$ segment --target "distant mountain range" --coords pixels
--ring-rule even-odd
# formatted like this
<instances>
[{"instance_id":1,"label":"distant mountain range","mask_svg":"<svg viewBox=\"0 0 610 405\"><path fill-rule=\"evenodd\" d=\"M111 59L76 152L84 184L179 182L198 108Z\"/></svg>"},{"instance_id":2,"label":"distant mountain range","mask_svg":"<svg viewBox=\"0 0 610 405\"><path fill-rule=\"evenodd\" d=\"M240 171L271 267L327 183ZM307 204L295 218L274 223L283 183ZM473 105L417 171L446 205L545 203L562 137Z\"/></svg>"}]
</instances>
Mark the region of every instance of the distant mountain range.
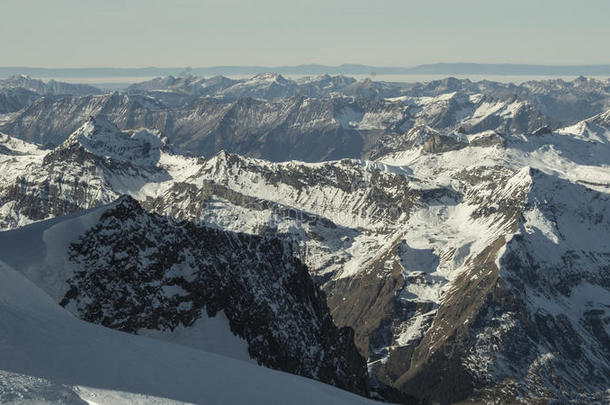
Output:
<instances>
[{"instance_id":1,"label":"distant mountain range","mask_svg":"<svg viewBox=\"0 0 610 405\"><path fill-rule=\"evenodd\" d=\"M0 78L21 74L37 77L110 77L151 76L178 75L184 73L188 73L196 75L247 75L271 72L288 75L311 75L326 74L369 75L373 74L384 75L438 74L447 75L490 75L563 76L581 75L588 76L610 76L610 64L584 65L546 65L524 64L492 64L470 63L438 63L434 64L426 64L413 67L400 67L372 66L357 64L344 64L337 66L331 66L316 64L307 64L292 66L222 66L186 68L178 67L165 67L123 68L107 67L67 68L13 67L15 66L0 67Z\"/></svg>"},{"instance_id":2,"label":"distant mountain range","mask_svg":"<svg viewBox=\"0 0 610 405\"><path fill-rule=\"evenodd\" d=\"M348 158L374 158L396 149L394 142L402 142L401 135L415 127L429 126L444 133L476 134L490 129L502 133L531 133L543 127L558 129L582 121L610 109L610 81L591 79L530 81L519 85L451 78L423 83L393 83L326 75L295 79L269 73L243 79L232 79L224 77L168 76L133 84L121 91L99 94L99 89L54 82L52 86L39 80L18 76L0 82L0 132L48 147L56 147L91 116L103 116L121 129L152 128L168 137L169 143L193 154L208 158L223 150L272 161L295 160L312 162Z\"/></svg>"}]
</instances>

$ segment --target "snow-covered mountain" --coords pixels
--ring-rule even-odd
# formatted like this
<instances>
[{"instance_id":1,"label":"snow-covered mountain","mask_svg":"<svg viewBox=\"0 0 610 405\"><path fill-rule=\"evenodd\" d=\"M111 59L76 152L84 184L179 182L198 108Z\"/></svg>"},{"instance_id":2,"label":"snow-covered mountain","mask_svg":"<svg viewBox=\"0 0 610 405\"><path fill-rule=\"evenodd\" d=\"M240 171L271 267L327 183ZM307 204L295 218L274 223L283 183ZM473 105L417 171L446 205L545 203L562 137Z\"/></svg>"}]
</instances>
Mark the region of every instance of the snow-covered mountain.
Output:
<instances>
[{"instance_id":1,"label":"snow-covered mountain","mask_svg":"<svg viewBox=\"0 0 610 405\"><path fill-rule=\"evenodd\" d=\"M424 84L405 84L354 80L340 76L321 76L291 80L275 74L261 74L249 79L236 80L220 77L206 79L192 76L159 78L132 86L122 93L50 96L17 102L14 95L8 97L3 110L11 113L0 118L0 131L21 139L51 147L59 145L90 116L104 116L122 129L145 127L161 131L171 143L193 154L210 157L222 150L274 161L299 160L312 162L345 158L369 158L378 154L380 138L399 136L417 126L425 125L440 131L473 134L488 130L509 134L531 133L546 126L554 130L571 125L610 109L610 92L608 82L590 79L528 82L519 86L486 81L476 82L451 78ZM28 104L15 112L24 103Z\"/></svg>"},{"instance_id":2,"label":"snow-covered mountain","mask_svg":"<svg viewBox=\"0 0 610 405\"><path fill-rule=\"evenodd\" d=\"M237 234L182 222L147 213L130 197L123 197L114 203L67 217L59 217L0 234L0 256L10 267L17 268L61 305L84 320L131 333L164 336L169 339L180 331L180 338L196 347L206 346L197 340L208 318L221 313L227 319L231 332L244 340L243 354L266 366L319 380L364 395L368 394L366 366L353 344L353 331L348 328L338 329L333 323L323 294L310 278L306 267L290 253L290 247L276 238ZM38 254L27 253L35 246Z\"/></svg>"},{"instance_id":3,"label":"snow-covered mountain","mask_svg":"<svg viewBox=\"0 0 610 405\"><path fill-rule=\"evenodd\" d=\"M99 94L103 92L96 87L84 84L75 84L57 81L52 79L47 82L24 75L17 76L13 76L6 79L0 80L0 88L19 88L26 89L40 95L82 95Z\"/></svg>"},{"instance_id":4,"label":"snow-covered mountain","mask_svg":"<svg viewBox=\"0 0 610 405\"><path fill-rule=\"evenodd\" d=\"M359 157L381 135L391 131L402 131L408 118L407 109L402 103L382 100L370 100L346 98L334 98L314 99L299 97L270 101L242 98L230 102L212 98L198 98L178 107L164 104L160 99L142 95L127 95L114 93L98 96L50 98L41 98L0 123L0 131L21 139L49 146L56 146L62 142L90 116L103 116L123 129L142 127L157 129L167 136L171 143L191 153L209 157L224 149L274 160L297 159L311 161L345 157Z\"/></svg>"},{"instance_id":5,"label":"snow-covered mountain","mask_svg":"<svg viewBox=\"0 0 610 405\"><path fill-rule=\"evenodd\" d=\"M327 385L297 376L272 370L211 352L190 348L183 345L115 331L79 320L56 304L49 296L19 273L4 263L0 263L0 359L0 402L8 404L184 404L259 404L282 403L304 404L317 403L350 404L372 404L372 401ZM226 338L231 335L226 324L207 325L207 333L215 333Z\"/></svg>"},{"instance_id":6,"label":"snow-covered mountain","mask_svg":"<svg viewBox=\"0 0 610 405\"><path fill-rule=\"evenodd\" d=\"M141 197L161 187L169 180L175 180L187 175L190 170L196 170L197 159L174 154L157 132L141 129L122 132L102 118L90 118L64 142L52 151L43 151L36 146L7 136L0 138L3 142L0 151L1 182L0 189L0 221L4 227L13 227L112 202L125 192ZM147 186L154 188L149 192Z\"/></svg>"},{"instance_id":7,"label":"snow-covered mountain","mask_svg":"<svg viewBox=\"0 0 610 405\"><path fill-rule=\"evenodd\" d=\"M81 84L74 84L50 80L46 82L23 75L18 76L13 76L6 79L0 80L0 122L10 117L10 113L15 113L29 105L39 98L44 96L51 97L67 95L74 95L81 96L101 94L101 90L93 86Z\"/></svg>"},{"instance_id":8,"label":"snow-covered mountain","mask_svg":"<svg viewBox=\"0 0 610 405\"><path fill-rule=\"evenodd\" d=\"M508 136L489 131L474 135L444 134L425 129L408 137L404 151L386 155L377 162L343 161L314 164L266 162L223 153L205 163L200 171L155 200L153 209L251 233L272 223L277 232L300 242L302 259L315 271L323 284L335 322L355 328L356 341L378 379L426 400L448 402L468 396L489 400L500 397L506 402L522 396L532 399L558 398L564 401L602 401L610 367L607 351L608 334L606 306L608 295L609 219L610 151L606 140L586 138L567 129L554 132ZM558 328L569 341L558 341L552 334ZM573 357L569 352L570 344L581 348Z\"/></svg>"},{"instance_id":9,"label":"snow-covered mountain","mask_svg":"<svg viewBox=\"0 0 610 405\"><path fill-rule=\"evenodd\" d=\"M335 325L353 328L355 346L367 362L373 390L399 403L413 396L428 402L451 403L460 401L604 403L610 393L610 319L608 314L610 253L610 123L608 109L560 127L538 104L522 95L500 94L495 84L450 80L409 87L414 93L389 100L339 96L328 98L283 98L274 100L197 98L179 113L148 93L63 99L38 110L45 118L53 111L75 125L76 117L92 111L96 118L83 117L78 127L51 150L8 136L0 136L0 223L12 241L25 224L34 227L54 223L52 218L110 204L125 193L139 202L123 198L118 206L129 205L123 214L83 225L70 236L87 235L79 242L73 239L69 258L52 268L71 269L68 276L12 264L8 247L0 258L24 273L72 311L85 319L133 332L159 334L141 325L154 318L167 327L184 320L165 315L181 313L169 304L167 313L139 312L137 319L113 306L114 300L131 303L168 298L154 288L171 285L172 271L155 251L181 252L186 259L200 261L207 277L225 262L202 256L183 234L204 244L219 240L222 232L250 240L244 256L229 258L228 250L242 251L243 244L205 249L236 267L223 273L231 280L252 266L252 249L259 253L261 266L267 269L268 249L256 248L263 241L282 239L286 255L280 267L297 257L324 292ZM237 149L252 156L261 156L274 141L287 142L275 147L285 155L332 157L333 138L319 128L339 128L369 142L354 148L371 160L356 158L307 163L299 161L274 162L215 149ZM163 116L165 128L200 128L206 157L185 156L177 146L185 146L154 124L144 130L144 124L159 122ZM561 82L539 82L565 93L580 88L601 94L601 82ZM223 290L212 276L211 289L198 303L216 302L216 290L247 296L242 282ZM308 320L298 304L285 316ZM192 346L192 336L180 326L178 330ZM24 114L10 129L29 122ZM249 281L265 285L268 279L257 276ZM322 143L316 152L311 144L317 135ZM125 279L120 269L137 268ZM100 291L110 284L115 296ZM300 141L302 146L291 151L288 146ZM222 306L229 323L235 318ZM252 335L240 334L251 346ZM71 113L70 103L83 102ZM386 384L409 396L403 398ZM144 118L129 122L129 115Z\"/></svg>"},{"instance_id":10,"label":"snow-covered mountain","mask_svg":"<svg viewBox=\"0 0 610 405\"><path fill-rule=\"evenodd\" d=\"M234 99L249 97L270 100L278 98L288 98L296 96L302 96L316 98L328 97L334 94L348 94L345 90L348 86L356 82L355 79L343 76L334 76L324 75L313 77L306 77L294 80L287 79L278 74L267 73L254 76L250 79L235 80L220 76L207 78L192 76L173 77L173 76L155 78L149 81L134 84L129 86L126 91L131 94L156 92L155 95L164 96L160 93L175 93L193 96L210 96L228 99Z\"/></svg>"}]
</instances>

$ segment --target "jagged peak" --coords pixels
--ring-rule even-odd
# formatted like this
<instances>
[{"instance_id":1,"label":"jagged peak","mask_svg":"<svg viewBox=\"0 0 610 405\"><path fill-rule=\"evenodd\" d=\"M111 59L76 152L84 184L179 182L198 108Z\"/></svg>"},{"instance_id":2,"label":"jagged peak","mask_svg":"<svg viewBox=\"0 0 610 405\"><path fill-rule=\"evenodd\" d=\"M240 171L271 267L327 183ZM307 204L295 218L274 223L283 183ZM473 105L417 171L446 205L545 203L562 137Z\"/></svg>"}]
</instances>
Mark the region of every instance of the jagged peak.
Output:
<instances>
[{"instance_id":1,"label":"jagged peak","mask_svg":"<svg viewBox=\"0 0 610 405\"><path fill-rule=\"evenodd\" d=\"M217 167L222 166L228 167L248 160L255 160L257 159L249 158L237 154L225 151L224 149L220 151L210 159L207 162Z\"/></svg>"},{"instance_id":2,"label":"jagged peak","mask_svg":"<svg viewBox=\"0 0 610 405\"><path fill-rule=\"evenodd\" d=\"M117 126L109 121L105 118L100 116L90 116L79 128L72 133L64 143L67 145L78 143L84 146L90 141L99 141L103 139L109 140L116 136L119 136L121 131Z\"/></svg>"},{"instance_id":3,"label":"jagged peak","mask_svg":"<svg viewBox=\"0 0 610 405\"><path fill-rule=\"evenodd\" d=\"M92 132L93 130L100 129L108 131L116 131L116 132L120 131L118 127L103 116L89 116L89 118L83 123L77 132L81 129L85 130L88 132Z\"/></svg>"},{"instance_id":4,"label":"jagged peak","mask_svg":"<svg viewBox=\"0 0 610 405\"><path fill-rule=\"evenodd\" d=\"M166 141L158 130L142 128L122 131L118 127L103 116L92 116L74 132L68 138L59 148L68 148L77 145L93 155L103 158L147 166L156 164L159 158L160 152L169 148Z\"/></svg>"},{"instance_id":5,"label":"jagged peak","mask_svg":"<svg viewBox=\"0 0 610 405\"><path fill-rule=\"evenodd\" d=\"M610 143L610 110L567 127L561 128L556 132L560 134L574 137L583 140L604 143Z\"/></svg>"},{"instance_id":6,"label":"jagged peak","mask_svg":"<svg viewBox=\"0 0 610 405\"><path fill-rule=\"evenodd\" d=\"M608 129L610 129L610 109L607 110L591 118L589 121L596 124L604 127Z\"/></svg>"},{"instance_id":7,"label":"jagged peak","mask_svg":"<svg viewBox=\"0 0 610 405\"><path fill-rule=\"evenodd\" d=\"M419 146L425 142L431 137L437 135L435 136L441 135L439 131L427 125L417 125L409 130L406 134L407 139L412 146Z\"/></svg>"},{"instance_id":8,"label":"jagged peak","mask_svg":"<svg viewBox=\"0 0 610 405\"><path fill-rule=\"evenodd\" d=\"M539 171L529 166L525 166L520 169L507 181L504 191L508 196L513 196L522 191L529 191L533 183L533 177L540 172Z\"/></svg>"},{"instance_id":9,"label":"jagged peak","mask_svg":"<svg viewBox=\"0 0 610 405\"><path fill-rule=\"evenodd\" d=\"M219 160L226 160L229 156L233 155L224 149L222 149L211 159L210 160L214 159Z\"/></svg>"},{"instance_id":10,"label":"jagged peak","mask_svg":"<svg viewBox=\"0 0 610 405\"><path fill-rule=\"evenodd\" d=\"M284 83L289 81L280 74L271 72L267 72L265 73L259 73L252 77L251 81L260 81L273 82Z\"/></svg>"},{"instance_id":11,"label":"jagged peak","mask_svg":"<svg viewBox=\"0 0 610 405\"><path fill-rule=\"evenodd\" d=\"M123 194L112 203L108 205L108 209L106 210L105 215L112 215L113 212L124 212L130 214L130 215L143 213L144 211L140 203L131 196L126 194Z\"/></svg>"},{"instance_id":12,"label":"jagged peak","mask_svg":"<svg viewBox=\"0 0 610 405\"><path fill-rule=\"evenodd\" d=\"M572 83L585 83L590 80L586 77L582 75L580 75L572 81L574 82Z\"/></svg>"}]
</instances>

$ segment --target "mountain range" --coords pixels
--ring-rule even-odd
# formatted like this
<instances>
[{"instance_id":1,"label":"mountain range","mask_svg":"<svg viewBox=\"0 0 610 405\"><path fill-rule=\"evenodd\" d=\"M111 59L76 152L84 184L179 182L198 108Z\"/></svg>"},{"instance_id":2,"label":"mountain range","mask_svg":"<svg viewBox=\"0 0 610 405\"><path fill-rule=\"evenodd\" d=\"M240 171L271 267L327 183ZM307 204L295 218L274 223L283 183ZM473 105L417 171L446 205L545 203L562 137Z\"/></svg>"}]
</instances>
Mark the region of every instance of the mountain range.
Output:
<instances>
[{"instance_id":1,"label":"mountain range","mask_svg":"<svg viewBox=\"0 0 610 405\"><path fill-rule=\"evenodd\" d=\"M132 85L123 92L75 94L77 90L53 84L54 94L37 85L0 87L32 95L0 118L0 257L6 278L35 291L53 311L124 332L179 343L195 351L208 350L317 380L369 397L403 403L606 403L610 381L610 82L591 79L536 81L516 85L453 79L406 85L327 75L293 80L274 74L261 74L249 79L166 77ZM205 339L200 325L219 321L230 347ZM91 385L49 372L38 377L74 386ZM30 373L17 358L5 372Z\"/></svg>"},{"instance_id":2,"label":"mountain range","mask_svg":"<svg viewBox=\"0 0 610 405\"><path fill-rule=\"evenodd\" d=\"M122 129L144 127L158 130L168 137L170 143L191 153L209 158L221 150L277 161L295 159L309 162L345 158L365 158L378 155L378 149L384 148L388 137L393 138L423 124L442 131L473 134L488 130L504 133L530 133L545 127L557 129L586 119L609 109L610 82L582 78L569 82L560 80L523 83L519 86L492 82L449 79L413 85L355 80L343 77L320 76L290 81L278 74L262 74L249 79L235 80L219 77L204 79L191 76L176 78L157 79L131 86L126 91L95 95L61 95L41 96L32 101L6 103L0 109L13 110L0 117L0 132L50 148L59 145L90 116L102 115Z\"/></svg>"}]
</instances>

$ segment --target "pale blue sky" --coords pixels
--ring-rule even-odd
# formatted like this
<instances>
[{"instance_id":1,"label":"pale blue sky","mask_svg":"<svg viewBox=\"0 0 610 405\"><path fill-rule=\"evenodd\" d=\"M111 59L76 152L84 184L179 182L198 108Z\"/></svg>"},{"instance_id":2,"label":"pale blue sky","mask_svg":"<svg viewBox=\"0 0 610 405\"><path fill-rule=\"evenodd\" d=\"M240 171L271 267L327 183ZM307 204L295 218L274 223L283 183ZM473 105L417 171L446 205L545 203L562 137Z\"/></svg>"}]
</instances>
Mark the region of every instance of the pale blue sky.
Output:
<instances>
[{"instance_id":1,"label":"pale blue sky","mask_svg":"<svg viewBox=\"0 0 610 405\"><path fill-rule=\"evenodd\" d=\"M139 67L147 66L288 65L307 63L337 64L358 63L382 66L410 66L427 63L448 62L527 63L548 64L583 64L610 63L610 0L376 0L325 0L297 1L261 0L255 1L233 0L0 0L0 66L80 67L101 66Z\"/></svg>"}]
</instances>

